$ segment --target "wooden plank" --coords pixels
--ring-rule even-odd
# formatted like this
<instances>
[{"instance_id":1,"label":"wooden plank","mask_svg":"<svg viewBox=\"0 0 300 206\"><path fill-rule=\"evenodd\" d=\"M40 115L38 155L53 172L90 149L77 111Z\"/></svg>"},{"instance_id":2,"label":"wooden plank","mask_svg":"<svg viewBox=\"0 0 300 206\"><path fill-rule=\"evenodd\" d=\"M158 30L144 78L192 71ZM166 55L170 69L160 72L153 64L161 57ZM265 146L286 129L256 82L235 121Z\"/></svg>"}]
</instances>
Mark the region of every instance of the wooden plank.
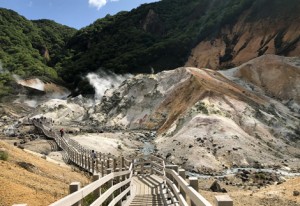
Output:
<instances>
[{"instance_id":1,"label":"wooden plank","mask_svg":"<svg viewBox=\"0 0 300 206\"><path fill-rule=\"evenodd\" d=\"M151 162L151 164L156 165L154 166L158 167L163 170L164 168L164 166L154 162Z\"/></svg>"}]
</instances>

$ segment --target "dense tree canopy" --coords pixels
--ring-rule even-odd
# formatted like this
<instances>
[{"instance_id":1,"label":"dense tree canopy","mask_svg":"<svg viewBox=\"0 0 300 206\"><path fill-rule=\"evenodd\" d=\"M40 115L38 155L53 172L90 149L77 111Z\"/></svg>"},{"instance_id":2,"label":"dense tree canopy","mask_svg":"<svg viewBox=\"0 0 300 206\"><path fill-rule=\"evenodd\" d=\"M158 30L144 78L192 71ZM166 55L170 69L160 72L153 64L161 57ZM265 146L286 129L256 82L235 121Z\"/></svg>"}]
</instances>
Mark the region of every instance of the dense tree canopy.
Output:
<instances>
[{"instance_id":1,"label":"dense tree canopy","mask_svg":"<svg viewBox=\"0 0 300 206\"><path fill-rule=\"evenodd\" d=\"M56 23L53 21L46 20L30 21L11 10L4 9L0 9L0 59L1 63L0 84L0 96L11 92L11 87L12 73L24 78L32 76L39 76L55 80L60 80L54 67L57 62L57 60L62 53L66 43L71 36L76 32L76 30Z\"/></svg>"},{"instance_id":2,"label":"dense tree canopy","mask_svg":"<svg viewBox=\"0 0 300 206\"><path fill-rule=\"evenodd\" d=\"M219 34L221 28L225 25L233 25L244 12L248 11L248 21L255 21L261 18L283 18L287 20L290 18L299 17L299 0L289 0L285 1L277 0L163 0L149 4L144 4L129 12L121 12L113 16L109 15L78 31L69 27L61 25L49 20L30 21L10 10L0 9L0 58L2 65L7 71L0 73L0 95L8 92L13 73L23 77L40 76L54 80L64 80L70 88L90 88L85 86L88 82L81 78L89 72L101 69L113 71L117 73L150 73L153 69L157 72L182 66L187 60L192 48L204 39L212 39ZM280 40L276 43L280 46Z\"/></svg>"}]
</instances>

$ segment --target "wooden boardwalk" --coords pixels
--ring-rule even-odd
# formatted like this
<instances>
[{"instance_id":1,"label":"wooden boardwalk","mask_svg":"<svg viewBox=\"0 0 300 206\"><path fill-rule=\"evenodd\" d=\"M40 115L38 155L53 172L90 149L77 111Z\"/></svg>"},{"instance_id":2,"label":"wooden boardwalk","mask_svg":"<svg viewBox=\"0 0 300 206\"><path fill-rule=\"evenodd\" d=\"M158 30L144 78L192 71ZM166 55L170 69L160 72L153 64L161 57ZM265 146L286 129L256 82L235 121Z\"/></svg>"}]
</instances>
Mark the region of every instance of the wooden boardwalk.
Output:
<instances>
[{"instance_id":1,"label":"wooden boardwalk","mask_svg":"<svg viewBox=\"0 0 300 206\"><path fill-rule=\"evenodd\" d=\"M125 206L129 205L130 206L159 206L166 205L166 203L164 197L165 193L165 189L163 187L163 179L160 177L156 175L138 175L133 177L132 186L132 195L131 200L124 204Z\"/></svg>"},{"instance_id":2,"label":"wooden boardwalk","mask_svg":"<svg viewBox=\"0 0 300 206\"><path fill-rule=\"evenodd\" d=\"M89 194L93 194L95 199L89 206L98 206L108 202L110 206L118 205L127 206L187 206L191 205L196 206L213 206L207 200L198 193L198 179L190 176L187 183L185 169L179 169L177 165L165 165L164 159L151 155L139 155L129 161L122 156L117 158L109 154L97 153L95 160L91 156L91 151L86 149L75 141L64 136L62 137L56 134L48 125L52 125L50 120L43 118L32 120L33 125L42 132L47 138L55 140L59 148L63 150L66 155L68 161L87 171L93 175L93 182L86 186L80 189L80 182L74 182L70 184L70 194L67 196L51 204L50 206L79 206ZM216 196L216 201L218 206L232 206L233 202L230 197L224 196ZM102 193L103 189L106 192Z\"/></svg>"}]
</instances>

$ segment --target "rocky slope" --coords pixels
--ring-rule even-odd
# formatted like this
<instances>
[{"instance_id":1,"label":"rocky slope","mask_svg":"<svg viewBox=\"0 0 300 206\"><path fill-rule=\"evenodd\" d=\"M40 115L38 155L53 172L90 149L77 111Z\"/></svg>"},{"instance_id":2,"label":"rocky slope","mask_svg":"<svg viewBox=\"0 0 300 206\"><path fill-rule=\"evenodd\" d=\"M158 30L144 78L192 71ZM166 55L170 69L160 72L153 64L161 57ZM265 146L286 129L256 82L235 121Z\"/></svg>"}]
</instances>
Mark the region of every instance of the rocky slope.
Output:
<instances>
[{"instance_id":1,"label":"rocky slope","mask_svg":"<svg viewBox=\"0 0 300 206\"><path fill-rule=\"evenodd\" d=\"M206 69L200 69L188 67L162 72L156 75L139 75L123 83L117 90L108 92L101 103L96 105L95 109L88 112L93 124L102 127L120 129L137 129L156 130L160 133L156 140L158 153L173 163L183 164L187 168L197 171L221 170L227 168L240 166L247 167L259 166L274 167L284 164L295 168L299 167L298 159L299 151L296 143L299 139L299 114L297 109L299 95L297 91L299 74L298 58L286 59L275 56L264 56L246 64L227 72L230 76L226 77L222 73ZM264 87L254 81L250 82L245 75L237 76L244 70L244 66L248 68L249 77L254 76L264 83ZM271 94L279 89L283 89L283 84L294 89L282 93L288 98L282 98L278 92ZM287 79L273 73L278 70L287 74ZM230 80L234 78L244 83L238 84ZM268 59L275 64L261 64ZM286 103L290 99L294 99L293 104ZM262 89L252 90L251 85ZM277 83L277 88L274 87L274 82L282 82L282 84ZM278 97L273 99L269 97Z\"/></svg>"},{"instance_id":2,"label":"rocky slope","mask_svg":"<svg viewBox=\"0 0 300 206\"><path fill-rule=\"evenodd\" d=\"M129 131L128 139L139 140L132 133L137 130L142 131L154 131L158 133L154 140L157 154L167 159L168 162L179 164L192 171L209 173L215 171L219 172L225 169L236 167L267 167L299 170L299 139L300 127L299 104L299 75L300 71L299 58L289 58L270 55L265 55L233 69L221 72L207 69L201 69L190 67L185 67L150 75L138 75L125 81L117 88L107 90L101 101L92 103L82 97L65 100L57 100L53 99L38 106L29 117L44 116L54 119L57 129L62 126L67 127L70 133L89 132ZM116 154L122 152L127 153L135 148L126 146L131 143L119 137L111 139L111 143L104 143L107 139L106 135L94 134L90 142L95 140L114 147L121 147L114 150ZM77 138L82 141L84 134Z\"/></svg>"}]
</instances>

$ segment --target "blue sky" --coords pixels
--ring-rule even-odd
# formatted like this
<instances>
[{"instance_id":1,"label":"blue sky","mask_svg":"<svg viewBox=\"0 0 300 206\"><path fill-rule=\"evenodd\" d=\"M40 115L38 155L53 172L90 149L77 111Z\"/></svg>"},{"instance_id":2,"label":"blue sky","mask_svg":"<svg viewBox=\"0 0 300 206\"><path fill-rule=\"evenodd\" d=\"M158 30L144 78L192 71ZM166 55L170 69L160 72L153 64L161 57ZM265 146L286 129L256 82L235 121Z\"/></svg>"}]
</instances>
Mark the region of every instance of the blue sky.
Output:
<instances>
[{"instance_id":1,"label":"blue sky","mask_svg":"<svg viewBox=\"0 0 300 206\"><path fill-rule=\"evenodd\" d=\"M134 8L135 8L144 3L149 3L158 1L160 0L0 0L0 7L14 10L20 14L31 20L42 19L50 19L62 24L75 28L79 29L93 23L96 19L101 18L108 14L114 14L120 11L129 11Z\"/></svg>"}]
</instances>

